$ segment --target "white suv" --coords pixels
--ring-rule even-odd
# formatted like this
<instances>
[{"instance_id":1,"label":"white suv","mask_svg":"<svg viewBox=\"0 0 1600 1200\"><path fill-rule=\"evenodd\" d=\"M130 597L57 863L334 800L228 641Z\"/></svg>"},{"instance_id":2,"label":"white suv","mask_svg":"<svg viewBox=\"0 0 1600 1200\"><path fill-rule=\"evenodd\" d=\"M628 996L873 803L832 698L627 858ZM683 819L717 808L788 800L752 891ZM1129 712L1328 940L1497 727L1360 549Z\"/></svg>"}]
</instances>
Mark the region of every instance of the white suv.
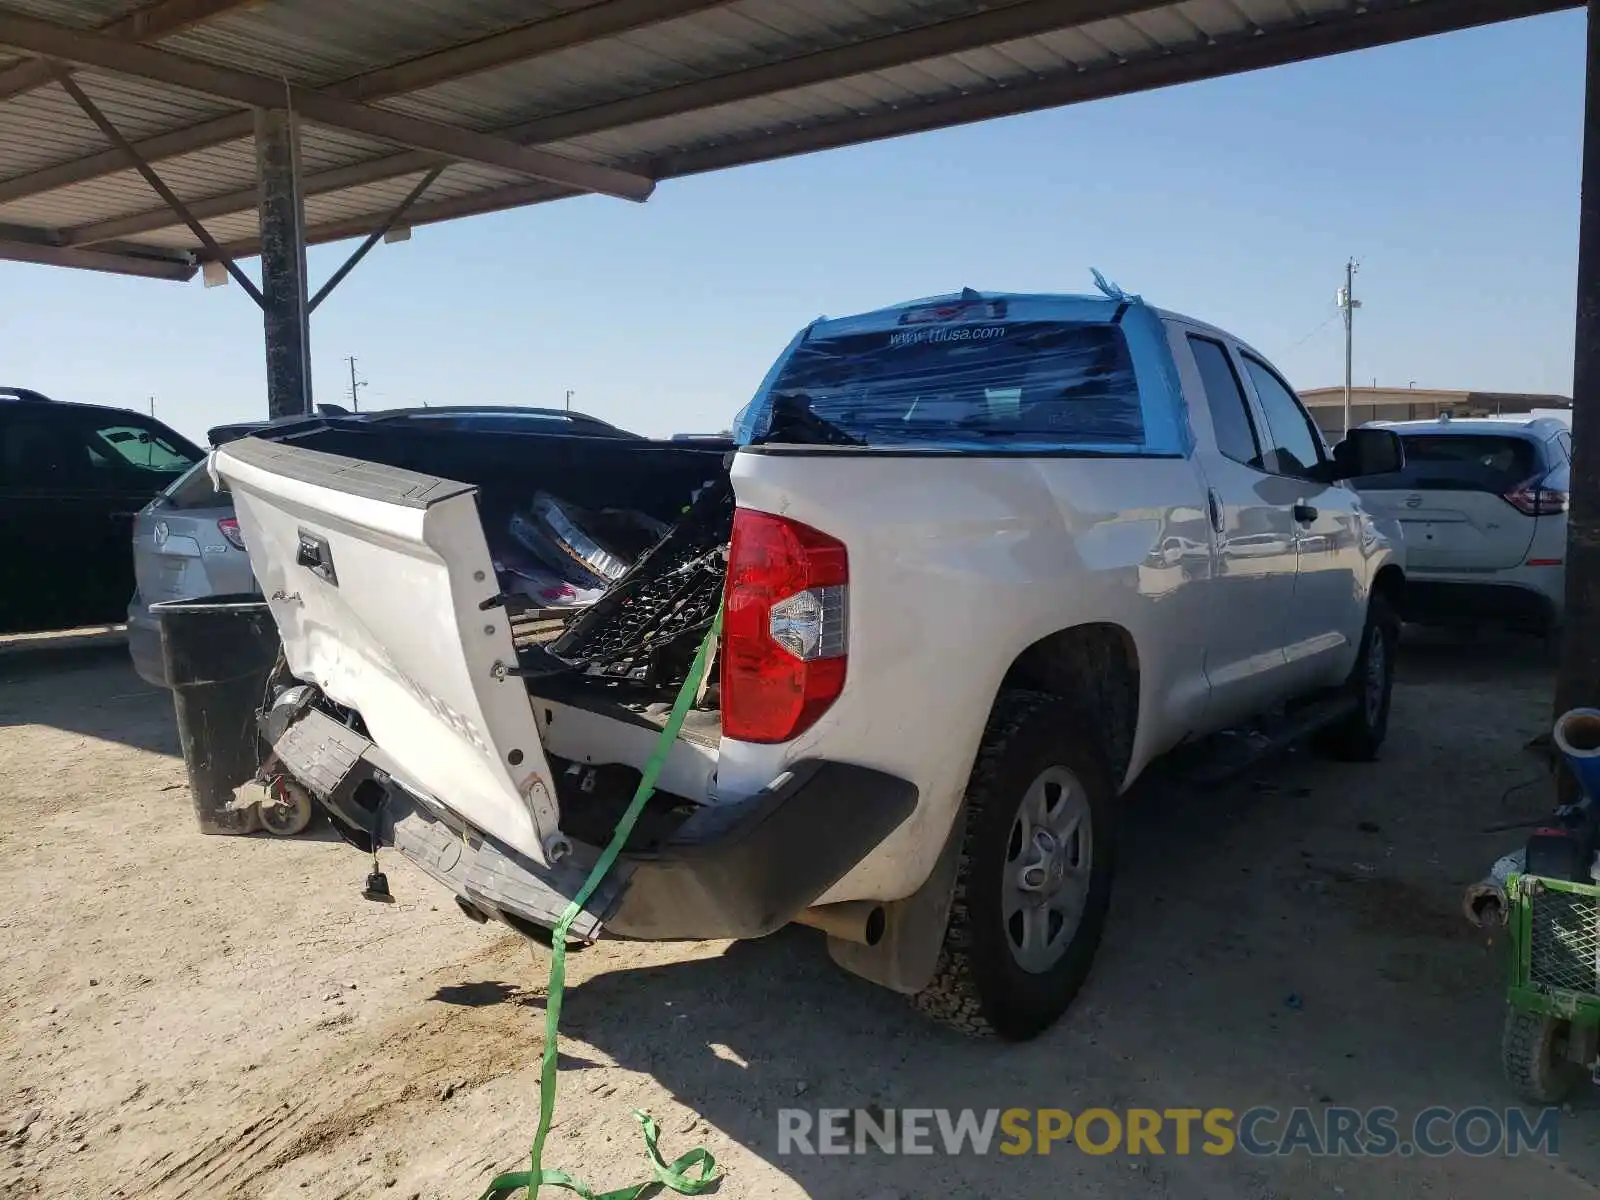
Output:
<instances>
[{"instance_id":1,"label":"white suv","mask_svg":"<svg viewBox=\"0 0 1600 1200\"><path fill-rule=\"evenodd\" d=\"M1401 471L1356 480L1365 505L1374 515L1399 519L1405 534L1408 581L1401 607L1405 620L1436 625L1500 623L1550 636L1559 625L1562 613L1571 444L1569 427L1557 418L1458 418L1381 424L1401 436L1406 458Z\"/></svg>"}]
</instances>

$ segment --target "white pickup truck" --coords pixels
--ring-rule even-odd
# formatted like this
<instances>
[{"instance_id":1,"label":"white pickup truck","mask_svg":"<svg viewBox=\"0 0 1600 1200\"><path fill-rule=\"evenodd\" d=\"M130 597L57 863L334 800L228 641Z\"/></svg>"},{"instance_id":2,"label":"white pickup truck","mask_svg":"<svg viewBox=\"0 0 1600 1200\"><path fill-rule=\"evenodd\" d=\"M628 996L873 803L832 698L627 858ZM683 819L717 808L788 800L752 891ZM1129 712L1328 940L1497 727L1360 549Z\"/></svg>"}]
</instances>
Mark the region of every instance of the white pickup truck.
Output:
<instances>
[{"instance_id":1,"label":"white pickup truck","mask_svg":"<svg viewBox=\"0 0 1600 1200\"><path fill-rule=\"evenodd\" d=\"M1269 712L1341 757L1372 759L1386 735L1402 564L1345 479L1397 469L1401 451L1392 432L1363 428L1329 454L1295 394L1263 357L1232 335L1112 290L1102 297L961 293L809 325L779 357L726 443L414 436L366 424L233 442L214 454L283 640L283 659L260 719L275 779L308 789L357 847L392 846L450 889L471 918L501 920L533 937L553 927L616 825L721 601L726 615L717 661L668 755L657 795L569 936L666 940L759 937L795 921L827 930L830 955L848 970L911 996L926 1013L972 1032L1027 1039L1059 1017L1085 979L1107 915L1121 794L1156 756ZM551 637L497 581L496 537L535 490L592 511L625 506L674 525L599 601ZM584 534L556 521L569 551L583 552Z\"/></svg>"}]
</instances>

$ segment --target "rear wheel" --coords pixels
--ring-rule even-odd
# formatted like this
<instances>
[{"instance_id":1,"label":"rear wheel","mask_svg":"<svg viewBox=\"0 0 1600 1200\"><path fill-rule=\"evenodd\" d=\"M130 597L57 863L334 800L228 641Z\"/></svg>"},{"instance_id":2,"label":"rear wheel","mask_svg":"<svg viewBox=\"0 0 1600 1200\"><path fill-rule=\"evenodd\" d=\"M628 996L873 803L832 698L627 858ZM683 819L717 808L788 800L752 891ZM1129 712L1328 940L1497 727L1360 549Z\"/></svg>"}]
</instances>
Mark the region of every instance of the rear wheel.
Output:
<instances>
[{"instance_id":1,"label":"rear wheel","mask_svg":"<svg viewBox=\"0 0 1600 1200\"><path fill-rule=\"evenodd\" d=\"M1567 1058L1566 1047L1570 1031L1569 1023L1548 1015L1508 1007L1502 1042L1502 1061L1506 1079L1527 1103L1546 1105L1559 1103L1570 1093L1580 1077L1580 1068Z\"/></svg>"},{"instance_id":2,"label":"rear wheel","mask_svg":"<svg viewBox=\"0 0 1600 1200\"><path fill-rule=\"evenodd\" d=\"M1349 715L1321 732L1315 740L1316 748L1331 757L1347 761L1371 761L1376 759L1386 736L1391 704L1395 654L1398 643L1399 624L1387 599L1379 592L1371 596L1359 654L1345 686L1354 703Z\"/></svg>"},{"instance_id":3,"label":"rear wheel","mask_svg":"<svg viewBox=\"0 0 1600 1200\"><path fill-rule=\"evenodd\" d=\"M1024 1040L1041 1033L1064 1012L1087 977L1107 916L1112 878L1114 789L1102 755L1069 703L1032 691L1003 694L991 716L965 796L966 832L949 921L934 980L912 1000L923 1013L966 1033Z\"/></svg>"}]
</instances>

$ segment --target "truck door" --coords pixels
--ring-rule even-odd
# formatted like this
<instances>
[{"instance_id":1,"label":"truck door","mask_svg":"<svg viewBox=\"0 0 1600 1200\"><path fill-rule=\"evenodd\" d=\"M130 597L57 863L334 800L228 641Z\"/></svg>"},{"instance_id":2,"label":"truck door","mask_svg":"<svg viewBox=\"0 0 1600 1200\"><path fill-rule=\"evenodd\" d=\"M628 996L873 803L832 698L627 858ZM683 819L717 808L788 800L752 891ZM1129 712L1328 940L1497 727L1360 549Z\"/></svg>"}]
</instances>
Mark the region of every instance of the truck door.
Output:
<instances>
[{"instance_id":1,"label":"truck door","mask_svg":"<svg viewBox=\"0 0 1600 1200\"><path fill-rule=\"evenodd\" d=\"M1247 351L1238 355L1256 396L1268 447L1265 463L1274 475L1271 490L1290 503L1297 564L1293 602L1287 608L1286 654L1293 687L1298 690L1336 684L1349 672L1365 622L1365 606L1360 601L1364 569L1356 494L1342 484L1323 483L1308 477L1328 456L1319 432L1295 394L1273 369Z\"/></svg>"},{"instance_id":2,"label":"truck door","mask_svg":"<svg viewBox=\"0 0 1600 1200\"><path fill-rule=\"evenodd\" d=\"M1205 629L1195 631L1206 643L1206 675L1212 691L1205 722L1213 730L1267 708L1285 690L1287 621L1294 594L1296 563L1291 495L1264 467L1265 440L1245 393L1237 360L1224 342L1200 330L1187 330L1172 340L1186 396L1205 400L1189 404L1214 547Z\"/></svg>"}]
</instances>

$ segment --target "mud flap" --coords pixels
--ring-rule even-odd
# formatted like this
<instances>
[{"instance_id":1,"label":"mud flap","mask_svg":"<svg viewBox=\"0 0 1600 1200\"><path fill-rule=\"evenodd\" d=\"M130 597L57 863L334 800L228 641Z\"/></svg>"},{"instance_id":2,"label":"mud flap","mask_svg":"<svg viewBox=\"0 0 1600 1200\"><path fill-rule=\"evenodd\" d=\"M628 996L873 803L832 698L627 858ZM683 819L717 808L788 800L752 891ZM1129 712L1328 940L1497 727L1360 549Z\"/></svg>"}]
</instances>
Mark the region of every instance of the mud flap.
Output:
<instances>
[{"instance_id":1,"label":"mud flap","mask_svg":"<svg viewBox=\"0 0 1600 1200\"><path fill-rule=\"evenodd\" d=\"M916 892L900 900L884 904L885 932L877 944L870 946L833 937L827 939L828 954L836 964L858 976L902 994L916 994L933 981L949 916L966 827L965 805L958 812L944 846L927 880Z\"/></svg>"}]
</instances>

